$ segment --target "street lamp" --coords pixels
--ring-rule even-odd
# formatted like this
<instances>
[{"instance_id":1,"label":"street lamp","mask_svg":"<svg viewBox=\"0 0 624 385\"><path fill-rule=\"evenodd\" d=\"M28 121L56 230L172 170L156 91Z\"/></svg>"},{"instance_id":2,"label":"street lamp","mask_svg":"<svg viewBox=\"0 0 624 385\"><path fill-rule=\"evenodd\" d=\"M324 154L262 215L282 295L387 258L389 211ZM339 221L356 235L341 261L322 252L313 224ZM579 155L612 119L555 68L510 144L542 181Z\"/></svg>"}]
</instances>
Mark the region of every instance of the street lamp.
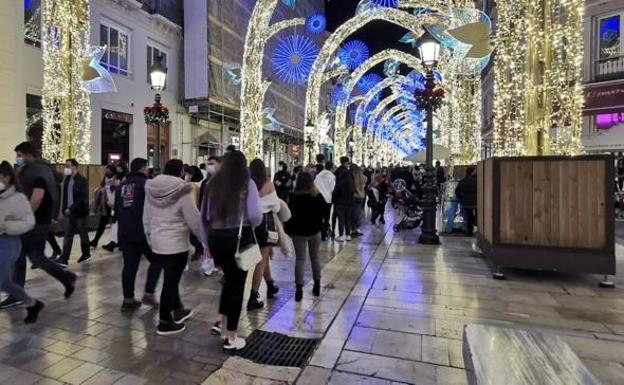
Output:
<instances>
[{"instance_id":1,"label":"street lamp","mask_svg":"<svg viewBox=\"0 0 624 385\"><path fill-rule=\"evenodd\" d=\"M423 188L424 192L423 201L423 222L419 242L423 244L436 245L441 243L436 228L436 197L437 189L435 183L433 164L433 109L430 102L426 109L426 168L423 180L424 184ZM435 87L434 69L437 64L439 58L440 46L439 42L426 30L418 41L418 49L422 63L427 70L426 77L425 88L431 92Z\"/></svg>"},{"instance_id":2,"label":"street lamp","mask_svg":"<svg viewBox=\"0 0 624 385\"><path fill-rule=\"evenodd\" d=\"M355 142L352 140L351 139L348 143L348 145L349 151L348 149L350 159L352 163L354 163L353 159L354 151Z\"/></svg>"},{"instance_id":3,"label":"street lamp","mask_svg":"<svg viewBox=\"0 0 624 385\"><path fill-rule=\"evenodd\" d=\"M315 129L314 125L310 119L308 119L304 128L304 134L306 137L305 144L308 149L308 160L307 164L312 164L313 160L313 152L315 143L313 139L313 134Z\"/></svg>"},{"instance_id":4,"label":"street lamp","mask_svg":"<svg viewBox=\"0 0 624 385\"><path fill-rule=\"evenodd\" d=\"M149 70L151 85L152 89L156 92L154 105L157 107L161 106L161 93L165 88L166 84L167 70L162 64L162 56L158 56ZM154 163L154 169L160 171L161 165L161 123L159 119L154 123L156 131L156 147Z\"/></svg>"}]
</instances>

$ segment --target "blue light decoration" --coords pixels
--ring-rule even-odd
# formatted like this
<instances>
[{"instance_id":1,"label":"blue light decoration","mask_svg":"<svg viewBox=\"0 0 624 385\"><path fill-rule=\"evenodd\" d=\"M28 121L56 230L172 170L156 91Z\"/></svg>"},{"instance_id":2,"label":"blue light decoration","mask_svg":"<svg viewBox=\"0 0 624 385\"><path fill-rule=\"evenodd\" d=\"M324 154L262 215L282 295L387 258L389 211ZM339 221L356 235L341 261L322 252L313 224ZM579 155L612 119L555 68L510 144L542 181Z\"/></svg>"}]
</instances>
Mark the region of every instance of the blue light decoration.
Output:
<instances>
[{"instance_id":1,"label":"blue light decoration","mask_svg":"<svg viewBox=\"0 0 624 385\"><path fill-rule=\"evenodd\" d=\"M379 7L392 8L397 8L398 6L399 1L397 0L369 0L371 3Z\"/></svg>"},{"instance_id":2,"label":"blue light decoration","mask_svg":"<svg viewBox=\"0 0 624 385\"><path fill-rule=\"evenodd\" d=\"M349 100L349 94L346 87L342 84L338 84L333 90L331 96L331 101L333 105L344 104Z\"/></svg>"},{"instance_id":3,"label":"blue light decoration","mask_svg":"<svg viewBox=\"0 0 624 385\"><path fill-rule=\"evenodd\" d=\"M296 0L281 0L282 4L286 5L287 6L293 10L295 9L296 5Z\"/></svg>"},{"instance_id":4,"label":"blue light decoration","mask_svg":"<svg viewBox=\"0 0 624 385\"><path fill-rule=\"evenodd\" d=\"M369 50L367 44L360 40L354 39L346 42L342 45L338 53L338 56L344 65L345 64L349 69L353 70L355 69L365 62L369 57Z\"/></svg>"},{"instance_id":5,"label":"blue light decoration","mask_svg":"<svg viewBox=\"0 0 624 385\"><path fill-rule=\"evenodd\" d=\"M281 40L273 53L272 59L273 73L282 81L293 84L305 84L310 73L314 62L319 52L316 43L306 36L294 35Z\"/></svg>"},{"instance_id":6,"label":"blue light decoration","mask_svg":"<svg viewBox=\"0 0 624 385\"><path fill-rule=\"evenodd\" d=\"M397 74L399 70L400 66L400 62L398 60L394 59L390 59L385 61L384 66L384 74L389 77Z\"/></svg>"},{"instance_id":7,"label":"blue light decoration","mask_svg":"<svg viewBox=\"0 0 624 385\"><path fill-rule=\"evenodd\" d=\"M434 77L436 81L440 83L443 82L443 76L441 72L436 70L435 72L434 70Z\"/></svg>"},{"instance_id":8,"label":"blue light decoration","mask_svg":"<svg viewBox=\"0 0 624 385\"><path fill-rule=\"evenodd\" d=\"M229 84L232 85L236 86L241 84L242 79L241 78L241 72L242 68L240 64L236 63L231 63L225 66L225 68L228 79Z\"/></svg>"},{"instance_id":9,"label":"blue light decoration","mask_svg":"<svg viewBox=\"0 0 624 385\"><path fill-rule=\"evenodd\" d=\"M369 73L360 78L356 85L356 87L362 95L366 94L376 85L382 81L382 77L375 73Z\"/></svg>"},{"instance_id":10,"label":"blue light decoration","mask_svg":"<svg viewBox=\"0 0 624 385\"><path fill-rule=\"evenodd\" d=\"M306 27L309 32L313 34L320 34L326 30L327 22L325 15L321 12L317 12L309 16L306 21Z\"/></svg>"},{"instance_id":11,"label":"blue light decoration","mask_svg":"<svg viewBox=\"0 0 624 385\"><path fill-rule=\"evenodd\" d=\"M409 32L402 36L402 38L398 41L401 43L406 44L410 44L412 48L416 48L417 46L417 41L418 37L413 33Z\"/></svg>"},{"instance_id":12,"label":"blue light decoration","mask_svg":"<svg viewBox=\"0 0 624 385\"><path fill-rule=\"evenodd\" d=\"M24 0L24 9L28 10L29 8L30 10L31 1L32 0Z\"/></svg>"}]
</instances>

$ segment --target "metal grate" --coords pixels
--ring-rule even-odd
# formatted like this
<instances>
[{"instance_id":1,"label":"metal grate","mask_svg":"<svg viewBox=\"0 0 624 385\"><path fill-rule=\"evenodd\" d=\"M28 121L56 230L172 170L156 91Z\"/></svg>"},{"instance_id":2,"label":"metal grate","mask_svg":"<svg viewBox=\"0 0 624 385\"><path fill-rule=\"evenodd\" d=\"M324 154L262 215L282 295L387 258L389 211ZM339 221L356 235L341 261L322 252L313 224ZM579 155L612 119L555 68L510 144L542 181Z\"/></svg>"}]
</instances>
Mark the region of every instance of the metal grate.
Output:
<instances>
[{"instance_id":1,"label":"metal grate","mask_svg":"<svg viewBox=\"0 0 624 385\"><path fill-rule=\"evenodd\" d=\"M286 335L258 330L256 330L246 339L247 345L244 350L238 353L239 356L253 361L259 364L290 367L303 367L309 360L321 339L314 339L290 337Z\"/></svg>"}]
</instances>

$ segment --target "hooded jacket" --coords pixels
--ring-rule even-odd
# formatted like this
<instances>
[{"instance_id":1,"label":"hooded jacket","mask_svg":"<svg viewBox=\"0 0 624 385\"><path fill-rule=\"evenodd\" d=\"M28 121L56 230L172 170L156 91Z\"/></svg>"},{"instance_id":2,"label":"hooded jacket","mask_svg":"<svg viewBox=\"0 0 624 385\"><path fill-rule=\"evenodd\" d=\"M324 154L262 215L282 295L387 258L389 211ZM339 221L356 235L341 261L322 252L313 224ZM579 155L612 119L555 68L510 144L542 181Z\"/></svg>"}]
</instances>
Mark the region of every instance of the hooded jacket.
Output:
<instances>
[{"instance_id":1,"label":"hooded jacket","mask_svg":"<svg viewBox=\"0 0 624 385\"><path fill-rule=\"evenodd\" d=\"M157 254L166 255L177 254L187 252L189 248L189 239L191 230L196 236L200 237L199 225L200 215L191 194L192 186L180 178L167 175L159 175L154 179L147 182L145 188L146 198L143 216L143 223L146 238L153 252Z\"/></svg>"},{"instance_id":2,"label":"hooded jacket","mask_svg":"<svg viewBox=\"0 0 624 385\"><path fill-rule=\"evenodd\" d=\"M324 169L316 175L314 182L315 186L322 196L327 204L332 203L332 195L335 187L336 181L336 177L331 171Z\"/></svg>"},{"instance_id":3,"label":"hooded jacket","mask_svg":"<svg viewBox=\"0 0 624 385\"><path fill-rule=\"evenodd\" d=\"M18 236L26 233L32 229L35 224L35 220L33 212L29 202L25 195L16 191L15 186L11 186L0 194L0 235Z\"/></svg>"}]
</instances>

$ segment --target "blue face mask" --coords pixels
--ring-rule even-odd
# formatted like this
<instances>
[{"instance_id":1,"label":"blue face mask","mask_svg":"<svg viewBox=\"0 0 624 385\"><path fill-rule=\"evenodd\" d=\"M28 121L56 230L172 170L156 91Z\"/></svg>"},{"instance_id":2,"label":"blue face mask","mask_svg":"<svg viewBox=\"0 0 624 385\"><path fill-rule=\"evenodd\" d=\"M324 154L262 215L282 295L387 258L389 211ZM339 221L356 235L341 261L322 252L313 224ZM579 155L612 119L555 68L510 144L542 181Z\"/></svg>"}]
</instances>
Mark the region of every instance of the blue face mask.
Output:
<instances>
[{"instance_id":1,"label":"blue face mask","mask_svg":"<svg viewBox=\"0 0 624 385\"><path fill-rule=\"evenodd\" d=\"M21 166L20 167L24 165L25 163L24 159L21 157L16 157L16 162L15 162L17 166Z\"/></svg>"}]
</instances>

